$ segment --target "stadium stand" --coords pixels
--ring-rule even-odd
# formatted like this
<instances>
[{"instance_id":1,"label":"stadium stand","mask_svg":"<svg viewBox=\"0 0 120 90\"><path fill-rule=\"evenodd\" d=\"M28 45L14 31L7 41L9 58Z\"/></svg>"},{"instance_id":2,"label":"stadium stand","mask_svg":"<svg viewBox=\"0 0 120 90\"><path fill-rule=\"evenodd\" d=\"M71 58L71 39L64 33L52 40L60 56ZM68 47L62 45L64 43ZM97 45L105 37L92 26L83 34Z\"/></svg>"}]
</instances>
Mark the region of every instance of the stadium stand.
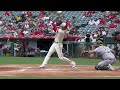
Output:
<instances>
[{"instance_id":1,"label":"stadium stand","mask_svg":"<svg viewBox=\"0 0 120 90\"><path fill-rule=\"evenodd\" d=\"M114 32L119 30L120 28L120 19L119 12L115 11L0 11L0 39L5 38L53 38L55 34L52 29L51 23L53 22L57 25L55 26L59 26L63 21L67 23L69 27L67 28L69 29L66 35L66 36L70 38L67 39L78 42L84 41L80 39L82 38L83 40L83 37L86 38L86 34L89 33L94 43L97 39L98 37L102 36L111 37ZM72 37L77 37L74 39L69 39ZM79 40L78 38L79 36ZM96 40L94 40L95 38Z\"/></svg>"}]
</instances>

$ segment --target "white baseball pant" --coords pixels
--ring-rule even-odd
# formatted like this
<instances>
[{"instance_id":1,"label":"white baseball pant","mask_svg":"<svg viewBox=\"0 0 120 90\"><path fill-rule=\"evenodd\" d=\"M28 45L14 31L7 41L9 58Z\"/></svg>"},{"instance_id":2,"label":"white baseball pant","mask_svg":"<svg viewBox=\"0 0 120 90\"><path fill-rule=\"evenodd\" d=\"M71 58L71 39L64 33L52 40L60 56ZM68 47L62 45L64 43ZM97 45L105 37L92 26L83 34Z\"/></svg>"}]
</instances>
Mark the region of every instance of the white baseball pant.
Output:
<instances>
[{"instance_id":1,"label":"white baseball pant","mask_svg":"<svg viewBox=\"0 0 120 90\"><path fill-rule=\"evenodd\" d=\"M52 54L56 51L59 58L59 59L64 61L70 64L72 63L72 60L67 59L69 58L64 57L62 52L63 44L62 43L58 43L54 42L51 46L42 64L42 65L46 65L48 62Z\"/></svg>"}]
</instances>

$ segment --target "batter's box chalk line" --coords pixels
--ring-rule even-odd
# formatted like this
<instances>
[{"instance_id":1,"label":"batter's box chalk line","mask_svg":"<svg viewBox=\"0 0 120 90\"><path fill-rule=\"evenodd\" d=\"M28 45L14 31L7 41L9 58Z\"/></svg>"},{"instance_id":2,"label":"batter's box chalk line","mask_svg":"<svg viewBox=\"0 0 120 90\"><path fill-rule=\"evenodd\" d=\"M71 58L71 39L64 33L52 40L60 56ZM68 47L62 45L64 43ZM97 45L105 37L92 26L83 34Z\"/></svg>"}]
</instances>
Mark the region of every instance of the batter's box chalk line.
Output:
<instances>
[{"instance_id":1,"label":"batter's box chalk line","mask_svg":"<svg viewBox=\"0 0 120 90\"><path fill-rule=\"evenodd\" d=\"M27 71L28 69L32 69L32 67L25 67L24 69L16 70L19 72Z\"/></svg>"},{"instance_id":2,"label":"batter's box chalk line","mask_svg":"<svg viewBox=\"0 0 120 90\"><path fill-rule=\"evenodd\" d=\"M17 70L12 70L7 72L22 72L26 71L31 68L33 67L24 67L24 68Z\"/></svg>"},{"instance_id":3,"label":"batter's box chalk line","mask_svg":"<svg viewBox=\"0 0 120 90\"><path fill-rule=\"evenodd\" d=\"M76 71L80 71L76 68L75 68L65 69L66 68L62 69L64 68L58 69L46 68L42 68L44 69L38 69L41 71L59 71L57 72L62 71L73 71L71 72Z\"/></svg>"},{"instance_id":4,"label":"batter's box chalk line","mask_svg":"<svg viewBox=\"0 0 120 90\"><path fill-rule=\"evenodd\" d=\"M117 68L113 71L120 71L120 66L119 68Z\"/></svg>"}]
</instances>

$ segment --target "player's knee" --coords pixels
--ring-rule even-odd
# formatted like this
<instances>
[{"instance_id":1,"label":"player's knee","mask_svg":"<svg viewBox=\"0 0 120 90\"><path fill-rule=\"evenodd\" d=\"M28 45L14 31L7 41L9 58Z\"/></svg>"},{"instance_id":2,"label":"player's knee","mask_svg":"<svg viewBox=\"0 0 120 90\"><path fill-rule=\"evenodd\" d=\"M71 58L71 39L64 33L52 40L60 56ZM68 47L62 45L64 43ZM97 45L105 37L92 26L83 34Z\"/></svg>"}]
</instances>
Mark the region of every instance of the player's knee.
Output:
<instances>
[{"instance_id":1,"label":"player's knee","mask_svg":"<svg viewBox=\"0 0 120 90\"><path fill-rule=\"evenodd\" d=\"M117 60L118 59L114 59L112 63L111 64L111 65L115 63Z\"/></svg>"}]
</instances>

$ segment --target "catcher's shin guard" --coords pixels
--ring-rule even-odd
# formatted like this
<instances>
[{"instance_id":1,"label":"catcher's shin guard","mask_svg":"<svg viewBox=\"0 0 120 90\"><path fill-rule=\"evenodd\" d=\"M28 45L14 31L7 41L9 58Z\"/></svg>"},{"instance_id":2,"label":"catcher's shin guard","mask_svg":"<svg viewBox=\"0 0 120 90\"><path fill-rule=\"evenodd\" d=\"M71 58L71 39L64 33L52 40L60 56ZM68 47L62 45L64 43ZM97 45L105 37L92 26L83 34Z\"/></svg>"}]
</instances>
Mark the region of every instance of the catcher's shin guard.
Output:
<instances>
[{"instance_id":1,"label":"catcher's shin guard","mask_svg":"<svg viewBox=\"0 0 120 90\"><path fill-rule=\"evenodd\" d=\"M99 68L97 64L95 67L96 70L99 70Z\"/></svg>"},{"instance_id":2,"label":"catcher's shin guard","mask_svg":"<svg viewBox=\"0 0 120 90\"><path fill-rule=\"evenodd\" d=\"M96 65L95 68L97 70L109 70L109 67L107 66L100 66Z\"/></svg>"}]
</instances>

